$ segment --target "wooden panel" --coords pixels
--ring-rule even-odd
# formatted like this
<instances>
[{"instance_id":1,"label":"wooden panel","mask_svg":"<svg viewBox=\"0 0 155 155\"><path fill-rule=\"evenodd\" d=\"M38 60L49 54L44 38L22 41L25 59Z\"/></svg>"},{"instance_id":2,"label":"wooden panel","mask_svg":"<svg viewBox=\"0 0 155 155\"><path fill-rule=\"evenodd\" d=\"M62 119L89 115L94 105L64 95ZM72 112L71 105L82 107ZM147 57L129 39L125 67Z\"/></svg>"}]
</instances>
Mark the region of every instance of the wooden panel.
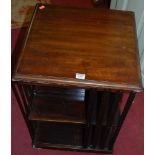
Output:
<instances>
[{"instance_id":1,"label":"wooden panel","mask_svg":"<svg viewBox=\"0 0 155 155\"><path fill-rule=\"evenodd\" d=\"M32 102L31 113L30 111L29 119L32 120L48 121L57 122L84 123L85 121L85 106L84 102L85 101L81 99L81 94L80 95L77 93L78 91L81 93L79 89L75 91L72 90L66 91L63 95L63 91L61 91L65 89L56 89L55 91L51 89L47 91L47 87L45 90L45 88L37 91L36 90L37 93L34 98ZM84 94L82 94L83 96L82 96L84 100L84 97ZM72 94L71 91L73 91ZM76 91L77 94L75 94Z\"/></svg>"},{"instance_id":2,"label":"wooden panel","mask_svg":"<svg viewBox=\"0 0 155 155\"><path fill-rule=\"evenodd\" d=\"M102 127L102 133L100 139L101 137L100 141L100 145L99 146L102 150L103 148L106 149L104 148L111 149L113 149L113 146L110 148L110 142L113 137L114 134L117 128L115 127Z\"/></svg>"},{"instance_id":3,"label":"wooden panel","mask_svg":"<svg viewBox=\"0 0 155 155\"><path fill-rule=\"evenodd\" d=\"M94 149L89 147L85 148L83 145L83 136L82 138L83 132L83 126L81 125L70 124L54 123L42 122L38 122L37 128L36 129L35 136L33 140L33 147L38 148L51 148L66 149L75 150L86 151L97 152L108 153L112 153L112 150L111 150L107 148L98 149Z\"/></svg>"},{"instance_id":4,"label":"wooden panel","mask_svg":"<svg viewBox=\"0 0 155 155\"><path fill-rule=\"evenodd\" d=\"M141 81L139 63L137 56L137 46L135 28L134 14L131 12L118 11L102 9L78 9L57 7L48 5L42 10L36 8L28 35L19 60L13 79L16 81L20 80L30 82L66 85L97 87L108 88L141 90ZM84 80L75 79L76 73L81 73L86 75L86 79Z\"/></svg>"},{"instance_id":5,"label":"wooden panel","mask_svg":"<svg viewBox=\"0 0 155 155\"><path fill-rule=\"evenodd\" d=\"M110 92L106 91L102 92L99 93L100 101L99 99L100 104L99 102L99 107L97 119L97 124L100 125L106 125L107 124L108 116L108 110L110 105L109 100L110 102Z\"/></svg>"},{"instance_id":6,"label":"wooden panel","mask_svg":"<svg viewBox=\"0 0 155 155\"><path fill-rule=\"evenodd\" d=\"M83 127L80 125L76 125L55 123L39 122L38 121L38 126L37 126L35 134L35 139L34 137L33 143L36 147L38 146L43 147L48 146L53 147L51 146L64 147L80 147L81 149L82 145L82 133Z\"/></svg>"},{"instance_id":7,"label":"wooden panel","mask_svg":"<svg viewBox=\"0 0 155 155\"><path fill-rule=\"evenodd\" d=\"M84 102L85 98L85 89L81 89L75 88L77 89L70 88L70 89L62 87L57 87L41 86L36 86L35 89L35 94L40 95L38 96L43 96L48 98L50 97L51 99L51 95L54 96L52 95L57 96L59 96L59 100L61 98L62 100L73 101Z\"/></svg>"},{"instance_id":8,"label":"wooden panel","mask_svg":"<svg viewBox=\"0 0 155 155\"><path fill-rule=\"evenodd\" d=\"M122 94L124 93L120 92L114 92L116 93L111 93L110 98L109 107L108 120L106 125L110 127L111 126L118 126L120 115L119 104L122 98Z\"/></svg>"},{"instance_id":9,"label":"wooden panel","mask_svg":"<svg viewBox=\"0 0 155 155\"><path fill-rule=\"evenodd\" d=\"M86 120L87 118L87 123L90 124L96 124L97 111L98 107L97 98L97 91L93 89L92 89L88 91L87 90L86 97L87 98L85 102L86 102L87 106L86 113L87 117Z\"/></svg>"}]
</instances>

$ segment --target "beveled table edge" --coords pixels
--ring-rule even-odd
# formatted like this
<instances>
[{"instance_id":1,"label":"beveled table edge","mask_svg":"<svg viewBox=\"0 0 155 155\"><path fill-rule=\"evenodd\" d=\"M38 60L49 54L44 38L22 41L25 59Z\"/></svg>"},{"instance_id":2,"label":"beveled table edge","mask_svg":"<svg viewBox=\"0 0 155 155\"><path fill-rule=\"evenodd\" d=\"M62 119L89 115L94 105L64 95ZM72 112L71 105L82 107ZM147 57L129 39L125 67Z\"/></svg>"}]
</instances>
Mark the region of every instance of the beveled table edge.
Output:
<instances>
[{"instance_id":1,"label":"beveled table edge","mask_svg":"<svg viewBox=\"0 0 155 155\"><path fill-rule=\"evenodd\" d=\"M18 68L23 54L24 49L28 39L31 28L31 25L32 27L35 16L35 15L38 10L38 8L41 4L42 3L37 3L35 7L31 22L27 32L27 36L24 41L22 50L21 50L17 64L15 66L14 74L12 78L12 81L19 81L32 83L36 84L53 85L73 86L85 88L89 88L108 89L115 89L139 92L143 91L143 87L140 79L139 83L137 85L135 84L120 83L105 81L103 81L87 80L88 79L82 80L72 78L62 77L45 76L39 75L31 75L29 74L25 75L17 73ZM111 10L111 12L125 12L122 10ZM62 8L68 8L65 6L61 6L61 7L54 5L52 5L50 6ZM134 15L134 13L130 11L124 11L129 14ZM82 9L84 8L80 8L70 7L73 9ZM103 10L110 11L106 9L105 9ZM89 8L87 9L91 9L93 8Z\"/></svg>"},{"instance_id":2,"label":"beveled table edge","mask_svg":"<svg viewBox=\"0 0 155 155\"><path fill-rule=\"evenodd\" d=\"M29 75L31 74L24 75L16 73L17 74L13 75L12 80L14 82L19 82L19 81L27 83L36 84L50 85L67 86L72 86L84 88L90 88L107 89L112 89L121 90L132 91L139 92L143 91L143 87L141 83L138 85L124 83L120 83L105 81L103 81L87 80L88 79L82 80L74 78L60 77L47 76L37 75Z\"/></svg>"}]
</instances>

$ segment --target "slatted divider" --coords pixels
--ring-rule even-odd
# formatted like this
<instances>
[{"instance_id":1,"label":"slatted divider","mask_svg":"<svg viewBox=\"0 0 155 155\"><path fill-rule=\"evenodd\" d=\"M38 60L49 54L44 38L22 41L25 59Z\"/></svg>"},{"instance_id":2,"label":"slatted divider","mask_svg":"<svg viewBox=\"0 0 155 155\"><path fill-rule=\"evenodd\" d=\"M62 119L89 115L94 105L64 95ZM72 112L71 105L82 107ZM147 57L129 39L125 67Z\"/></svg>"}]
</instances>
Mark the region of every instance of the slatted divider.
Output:
<instances>
[{"instance_id":1,"label":"slatted divider","mask_svg":"<svg viewBox=\"0 0 155 155\"><path fill-rule=\"evenodd\" d=\"M82 125L81 130L82 128L81 134L82 140L81 149L92 150L92 149L97 150L112 150L114 144L121 128L130 107L133 101L136 94L135 92L129 92L129 95L125 104L122 113L121 110L120 105L123 94L123 92L119 90L117 91L112 91L107 89L103 90L90 89L86 89L85 92L85 98L84 102L85 106L85 116L86 122ZM34 123L38 121L33 121L33 122L28 119L28 116L31 110L32 101L33 97L37 94L37 91L43 92L40 90L34 85L29 85L18 82L19 83L13 83L12 87L14 91L17 100L25 121L26 123L32 139L34 138L35 133L35 128L37 128Z\"/></svg>"}]
</instances>

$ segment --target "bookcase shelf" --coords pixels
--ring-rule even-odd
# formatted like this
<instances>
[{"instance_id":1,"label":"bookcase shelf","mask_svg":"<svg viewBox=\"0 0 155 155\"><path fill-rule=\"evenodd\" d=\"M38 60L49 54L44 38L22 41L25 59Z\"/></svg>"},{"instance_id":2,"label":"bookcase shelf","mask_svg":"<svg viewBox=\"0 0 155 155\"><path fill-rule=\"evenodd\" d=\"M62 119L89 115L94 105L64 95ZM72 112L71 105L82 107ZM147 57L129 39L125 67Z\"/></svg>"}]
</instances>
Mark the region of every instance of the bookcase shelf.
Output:
<instances>
[{"instance_id":1,"label":"bookcase shelf","mask_svg":"<svg viewBox=\"0 0 155 155\"><path fill-rule=\"evenodd\" d=\"M141 79L140 72L134 15L132 12L116 10L68 8L49 5L45 5L45 9L40 9L41 4L37 4L35 8L32 20L29 28L19 57L16 64L12 79L14 92L18 101L20 109L22 113L32 139L33 146L37 148L65 148L78 150L111 153L115 142L121 128L128 112L133 102L136 93L142 91ZM126 92L128 95L123 106L120 106L122 97Z\"/></svg>"},{"instance_id":2,"label":"bookcase shelf","mask_svg":"<svg viewBox=\"0 0 155 155\"><path fill-rule=\"evenodd\" d=\"M33 140L33 147L36 148L53 148L62 149L77 150L86 151L101 152L110 153L113 151L111 150L110 150L108 145L111 137L113 133L115 130L115 128L108 128L104 126L102 128L103 134L102 132L101 139L102 145L99 146L95 148L92 145L88 147L84 147L84 131L85 125L83 124L58 123L54 123L48 122L37 121L37 126L35 130L35 134ZM92 143L95 139L96 138L92 136L91 142L92 140ZM95 125L94 128L95 130Z\"/></svg>"},{"instance_id":3,"label":"bookcase shelf","mask_svg":"<svg viewBox=\"0 0 155 155\"><path fill-rule=\"evenodd\" d=\"M84 100L85 94L83 89L75 90L77 89L66 90L62 89L56 90L58 89L52 89L50 90L49 88L45 90L45 88L39 89L37 87L37 89L33 98L31 106L31 110L29 115L29 119L32 120L45 121L56 122L81 123L85 123L85 105Z\"/></svg>"},{"instance_id":4,"label":"bookcase shelf","mask_svg":"<svg viewBox=\"0 0 155 155\"><path fill-rule=\"evenodd\" d=\"M61 148L82 148L82 140L83 125L77 124L78 125L73 124L59 123L41 122L37 122L37 125L33 142L33 145L37 148L47 147L52 148L52 147Z\"/></svg>"},{"instance_id":5,"label":"bookcase shelf","mask_svg":"<svg viewBox=\"0 0 155 155\"><path fill-rule=\"evenodd\" d=\"M17 92L17 88L21 95L16 95L19 101L19 96L23 97L20 106L21 110L27 112L24 116L26 122L32 138L32 143L35 148L56 148L76 150L98 152L111 153L113 149L113 145L115 141L124 120L134 98L135 94L134 92L129 92L122 113L120 110L120 105L123 94L122 91L111 91L106 89L104 90L87 89L75 88L58 87L31 85L24 83L18 83L16 88L14 86L14 92Z\"/></svg>"}]
</instances>

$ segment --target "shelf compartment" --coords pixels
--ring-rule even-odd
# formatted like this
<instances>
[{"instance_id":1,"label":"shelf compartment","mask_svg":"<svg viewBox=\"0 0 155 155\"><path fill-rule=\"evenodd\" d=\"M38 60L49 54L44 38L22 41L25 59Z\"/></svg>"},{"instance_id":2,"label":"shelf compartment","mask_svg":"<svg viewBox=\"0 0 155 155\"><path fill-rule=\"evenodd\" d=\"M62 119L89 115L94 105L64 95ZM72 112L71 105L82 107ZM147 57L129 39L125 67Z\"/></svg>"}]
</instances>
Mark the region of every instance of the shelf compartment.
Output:
<instances>
[{"instance_id":1,"label":"shelf compartment","mask_svg":"<svg viewBox=\"0 0 155 155\"><path fill-rule=\"evenodd\" d=\"M62 89L49 89L45 88L47 89L38 89L35 93L34 97L32 101L31 110L29 115L29 119L32 120L44 121L59 122L78 123L85 123L85 109L84 96L85 94L83 88L80 92L80 89L74 90L67 90L69 91Z\"/></svg>"},{"instance_id":2,"label":"shelf compartment","mask_svg":"<svg viewBox=\"0 0 155 155\"><path fill-rule=\"evenodd\" d=\"M37 122L37 127L35 131L35 134L33 142L33 146L37 148L44 148L48 147L61 148L82 148L82 141L83 129L83 125L79 124L60 123L42 122Z\"/></svg>"},{"instance_id":3,"label":"shelf compartment","mask_svg":"<svg viewBox=\"0 0 155 155\"><path fill-rule=\"evenodd\" d=\"M81 89L75 88L77 89L69 88L56 87L42 86L35 86L34 93L40 96L49 97L51 97L52 94L52 96L56 95L54 96L60 96L58 97L62 99L66 100L65 99L69 100L73 101L71 100L78 101L84 101L85 97L85 89Z\"/></svg>"},{"instance_id":4,"label":"shelf compartment","mask_svg":"<svg viewBox=\"0 0 155 155\"><path fill-rule=\"evenodd\" d=\"M96 152L108 153L112 153L112 150L111 150L107 147L100 149L102 148L83 147L83 139L84 125L82 124L78 124L60 123L42 122L37 121L37 127L35 131L35 135L32 143L34 148L42 148L55 149L53 148L61 149L65 149L81 151Z\"/></svg>"}]
</instances>

